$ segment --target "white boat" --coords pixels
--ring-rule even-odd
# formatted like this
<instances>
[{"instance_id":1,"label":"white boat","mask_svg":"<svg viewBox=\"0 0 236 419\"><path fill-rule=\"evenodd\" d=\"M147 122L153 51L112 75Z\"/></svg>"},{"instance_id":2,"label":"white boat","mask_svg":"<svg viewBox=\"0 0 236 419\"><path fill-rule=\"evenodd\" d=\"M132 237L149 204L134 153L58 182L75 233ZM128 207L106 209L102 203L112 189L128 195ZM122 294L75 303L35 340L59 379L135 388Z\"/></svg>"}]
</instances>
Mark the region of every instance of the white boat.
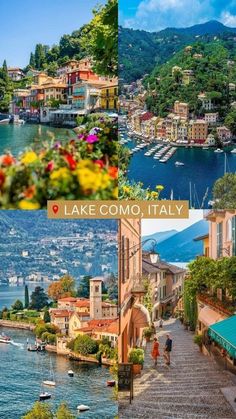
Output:
<instances>
[{"instance_id":1,"label":"white boat","mask_svg":"<svg viewBox=\"0 0 236 419\"><path fill-rule=\"evenodd\" d=\"M90 410L89 406L84 405L82 404L83 405L79 405L78 404L77 409L82 412L83 411L85 411Z\"/></svg>"},{"instance_id":2,"label":"white boat","mask_svg":"<svg viewBox=\"0 0 236 419\"><path fill-rule=\"evenodd\" d=\"M1 335L0 336L0 343L10 344L12 341L12 339L10 337L3 334Z\"/></svg>"},{"instance_id":3,"label":"white boat","mask_svg":"<svg viewBox=\"0 0 236 419\"><path fill-rule=\"evenodd\" d=\"M1 126L2 125L9 124L10 120L11 119L3 119L1 120L0 121Z\"/></svg>"},{"instance_id":4,"label":"white boat","mask_svg":"<svg viewBox=\"0 0 236 419\"><path fill-rule=\"evenodd\" d=\"M74 374L73 370L68 370L68 376L73 377L74 375Z\"/></svg>"},{"instance_id":5,"label":"white boat","mask_svg":"<svg viewBox=\"0 0 236 419\"><path fill-rule=\"evenodd\" d=\"M55 377L54 378L54 373L51 360L50 358L50 379L48 380L43 380L43 385L50 386L56 386Z\"/></svg>"},{"instance_id":6,"label":"white boat","mask_svg":"<svg viewBox=\"0 0 236 419\"><path fill-rule=\"evenodd\" d=\"M222 153L224 151L222 149L218 148L217 149L213 151L216 153Z\"/></svg>"},{"instance_id":7,"label":"white boat","mask_svg":"<svg viewBox=\"0 0 236 419\"><path fill-rule=\"evenodd\" d=\"M232 151L231 149L231 153L233 154L236 154L236 149L235 147Z\"/></svg>"},{"instance_id":8,"label":"white boat","mask_svg":"<svg viewBox=\"0 0 236 419\"><path fill-rule=\"evenodd\" d=\"M47 392L41 392L39 396L39 401L42 401L47 400L51 398L51 394Z\"/></svg>"},{"instance_id":9,"label":"white boat","mask_svg":"<svg viewBox=\"0 0 236 419\"><path fill-rule=\"evenodd\" d=\"M176 161L175 164L175 166L184 166L184 163L179 161Z\"/></svg>"}]
</instances>

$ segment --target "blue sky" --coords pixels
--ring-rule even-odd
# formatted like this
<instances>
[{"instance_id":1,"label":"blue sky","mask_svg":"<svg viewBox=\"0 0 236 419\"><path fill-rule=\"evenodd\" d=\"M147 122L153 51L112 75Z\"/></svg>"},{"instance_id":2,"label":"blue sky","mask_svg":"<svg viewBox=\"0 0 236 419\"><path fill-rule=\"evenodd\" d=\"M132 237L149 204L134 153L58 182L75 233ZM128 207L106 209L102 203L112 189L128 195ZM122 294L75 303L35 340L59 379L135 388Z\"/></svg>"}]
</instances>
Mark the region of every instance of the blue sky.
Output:
<instances>
[{"instance_id":1,"label":"blue sky","mask_svg":"<svg viewBox=\"0 0 236 419\"><path fill-rule=\"evenodd\" d=\"M36 43L41 43L51 45L59 42L60 37L64 34L70 33L74 30L78 29L84 24L89 22L92 17L92 9L99 4L105 4L107 0L39 0L35 1L31 0L25 0L22 2L19 0L6 1L2 0L0 11L1 15L0 32L0 66L5 58L9 66L16 66L23 67L27 65L29 61L30 52L33 51Z\"/></svg>"},{"instance_id":2,"label":"blue sky","mask_svg":"<svg viewBox=\"0 0 236 419\"><path fill-rule=\"evenodd\" d=\"M157 31L167 27L187 27L196 24L205 22L213 19L218 20L228 26L232 27L236 27L236 0L119 0L119 22L122 26L129 27L136 29L143 29L149 31Z\"/></svg>"}]
</instances>

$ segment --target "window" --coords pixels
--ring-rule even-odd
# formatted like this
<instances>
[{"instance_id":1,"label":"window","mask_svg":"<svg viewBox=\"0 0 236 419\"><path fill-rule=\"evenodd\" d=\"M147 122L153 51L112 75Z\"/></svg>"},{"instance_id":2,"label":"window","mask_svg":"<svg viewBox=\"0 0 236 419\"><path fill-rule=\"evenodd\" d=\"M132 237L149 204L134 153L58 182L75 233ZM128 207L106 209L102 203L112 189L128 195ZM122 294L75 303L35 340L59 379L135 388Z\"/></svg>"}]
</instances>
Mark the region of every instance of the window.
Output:
<instances>
[{"instance_id":1,"label":"window","mask_svg":"<svg viewBox=\"0 0 236 419\"><path fill-rule=\"evenodd\" d=\"M232 244L232 255L235 256L236 256L236 216L235 216L231 219L232 221L232 238L231 236Z\"/></svg>"},{"instance_id":2,"label":"window","mask_svg":"<svg viewBox=\"0 0 236 419\"><path fill-rule=\"evenodd\" d=\"M217 224L217 256L218 258L222 256L222 222L221 222Z\"/></svg>"},{"instance_id":3,"label":"window","mask_svg":"<svg viewBox=\"0 0 236 419\"><path fill-rule=\"evenodd\" d=\"M233 220L231 217L229 220L228 218L227 225L227 241L231 241L232 240L233 230L232 232L233 224Z\"/></svg>"}]
</instances>

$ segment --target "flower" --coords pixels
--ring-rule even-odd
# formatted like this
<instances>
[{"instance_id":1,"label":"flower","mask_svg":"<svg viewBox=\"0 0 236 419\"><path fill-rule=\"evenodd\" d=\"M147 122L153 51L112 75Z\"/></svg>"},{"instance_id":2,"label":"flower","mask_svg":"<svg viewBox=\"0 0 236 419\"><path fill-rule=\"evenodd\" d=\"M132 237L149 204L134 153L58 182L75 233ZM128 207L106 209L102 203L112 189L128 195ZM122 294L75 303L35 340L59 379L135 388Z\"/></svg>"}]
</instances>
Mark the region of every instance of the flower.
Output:
<instances>
[{"instance_id":1,"label":"flower","mask_svg":"<svg viewBox=\"0 0 236 419\"><path fill-rule=\"evenodd\" d=\"M161 185L156 185L156 189L160 191L164 189L165 188Z\"/></svg>"},{"instance_id":2,"label":"flower","mask_svg":"<svg viewBox=\"0 0 236 419\"><path fill-rule=\"evenodd\" d=\"M4 166L10 166L15 163L15 159L11 154L7 154L0 157L0 164Z\"/></svg>"},{"instance_id":3,"label":"flower","mask_svg":"<svg viewBox=\"0 0 236 419\"><path fill-rule=\"evenodd\" d=\"M101 168L105 167L104 166L104 162L101 160L97 160L93 162L96 164Z\"/></svg>"},{"instance_id":4,"label":"flower","mask_svg":"<svg viewBox=\"0 0 236 419\"><path fill-rule=\"evenodd\" d=\"M40 204L37 202L33 202L26 200L21 200L18 205L18 207L22 210L36 210L40 208Z\"/></svg>"},{"instance_id":5,"label":"flower","mask_svg":"<svg viewBox=\"0 0 236 419\"><path fill-rule=\"evenodd\" d=\"M53 171L54 167L54 162L52 159L47 165L45 169L48 173L49 172Z\"/></svg>"},{"instance_id":6,"label":"flower","mask_svg":"<svg viewBox=\"0 0 236 419\"><path fill-rule=\"evenodd\" d=\"M86 142L90 144L92 144L99 141L99 137L98 139L97 135L95 135L91 134L86 137Z\"/></svg>"},{"instance_id":7,"label":"flower","mask_svg":"<svg viewBox=\"0 0 236 419\"><path fill-rule=\"evenodd\" d=\"M35 194L36 189L35 185L31 185L33 186L28 187L24 192L23 194L25 198L27 198L32 199Z\"/></svg>"},{"instance_id":8,"label":"flower","mask_svg":"<svg viewBox=\"0 0 236 419\"><path fill-rule=\"evenodd\" d=\"M109 166L108 172L111 178L116 179L117 179L118 175L118 168L113 166L111 166L110 168Z\"/></svg>"},{"instance_id":9,"label":"flower","mask_svg":"<svg viewBox=\"0 0 236 419\"><path fill-rule=\"evenodd\" d=\"M33 151L29 151L25 153L21 159L21 162L26 165L29 165L35 162L37 159L38 158L36 153Z\"/></svg>"},{"instance_id":10,"label":"flower","mask_svg":"<svg viewBox=\"0 0 236 419\"><path fill-rule=\"evenodd\" d=\"M76 166L76 162L74 158L71 154L67 154L65 157L65 161L68 163L69 167L71 170L75 170Z\"/></svg>"},{"instance_id":11,"label":"flower","mask_svg":"<svg viewBox=\"0 0 236 419\"><path fill-rule=\"evenodd\" d=\"M4 171L0 169L0 188L4 185L5 179L6 177Z\"/></svg>"},{"instance_id":12,"label":"flower","mask_svg":"<svg viewBox=\"0 0 236 419\"><path fill-rule=\"evenodd\" d=\"M70 178L70 173L68 169L69 168L63 167L59 169L52 172L49 179L59 181L65 180L69 180Z\"/></svg>"},{"instance_id":13,"label":"flower","mask_svg":"<svg viewBox=\"0 0 236 419\"><path fill-rule=\"evenodd\" d=\"M115 199L118 199L118 187L117 187L113 190L113 194L112 194Z\"/></svg>"}]
</instances>

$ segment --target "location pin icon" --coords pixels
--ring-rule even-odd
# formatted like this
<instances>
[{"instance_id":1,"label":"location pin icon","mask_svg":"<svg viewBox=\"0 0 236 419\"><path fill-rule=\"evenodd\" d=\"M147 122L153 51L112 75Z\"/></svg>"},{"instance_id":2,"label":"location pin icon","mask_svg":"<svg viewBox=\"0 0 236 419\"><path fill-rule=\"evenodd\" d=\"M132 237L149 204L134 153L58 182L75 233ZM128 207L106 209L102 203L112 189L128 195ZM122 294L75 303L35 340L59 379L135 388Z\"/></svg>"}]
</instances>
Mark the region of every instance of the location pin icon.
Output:
<instances>
[{"instance_id":1,"label":"location pin icon","mask_svg":"<svg viewBox=\"0 0 236 419\"><path fill-rule=\"evenodd\" d=\"M52 208L54 213L54 214L58 214L57 213L59 209L59 206L55 204L55 206L54 204Z\"/></svg>"}]
</instances>

